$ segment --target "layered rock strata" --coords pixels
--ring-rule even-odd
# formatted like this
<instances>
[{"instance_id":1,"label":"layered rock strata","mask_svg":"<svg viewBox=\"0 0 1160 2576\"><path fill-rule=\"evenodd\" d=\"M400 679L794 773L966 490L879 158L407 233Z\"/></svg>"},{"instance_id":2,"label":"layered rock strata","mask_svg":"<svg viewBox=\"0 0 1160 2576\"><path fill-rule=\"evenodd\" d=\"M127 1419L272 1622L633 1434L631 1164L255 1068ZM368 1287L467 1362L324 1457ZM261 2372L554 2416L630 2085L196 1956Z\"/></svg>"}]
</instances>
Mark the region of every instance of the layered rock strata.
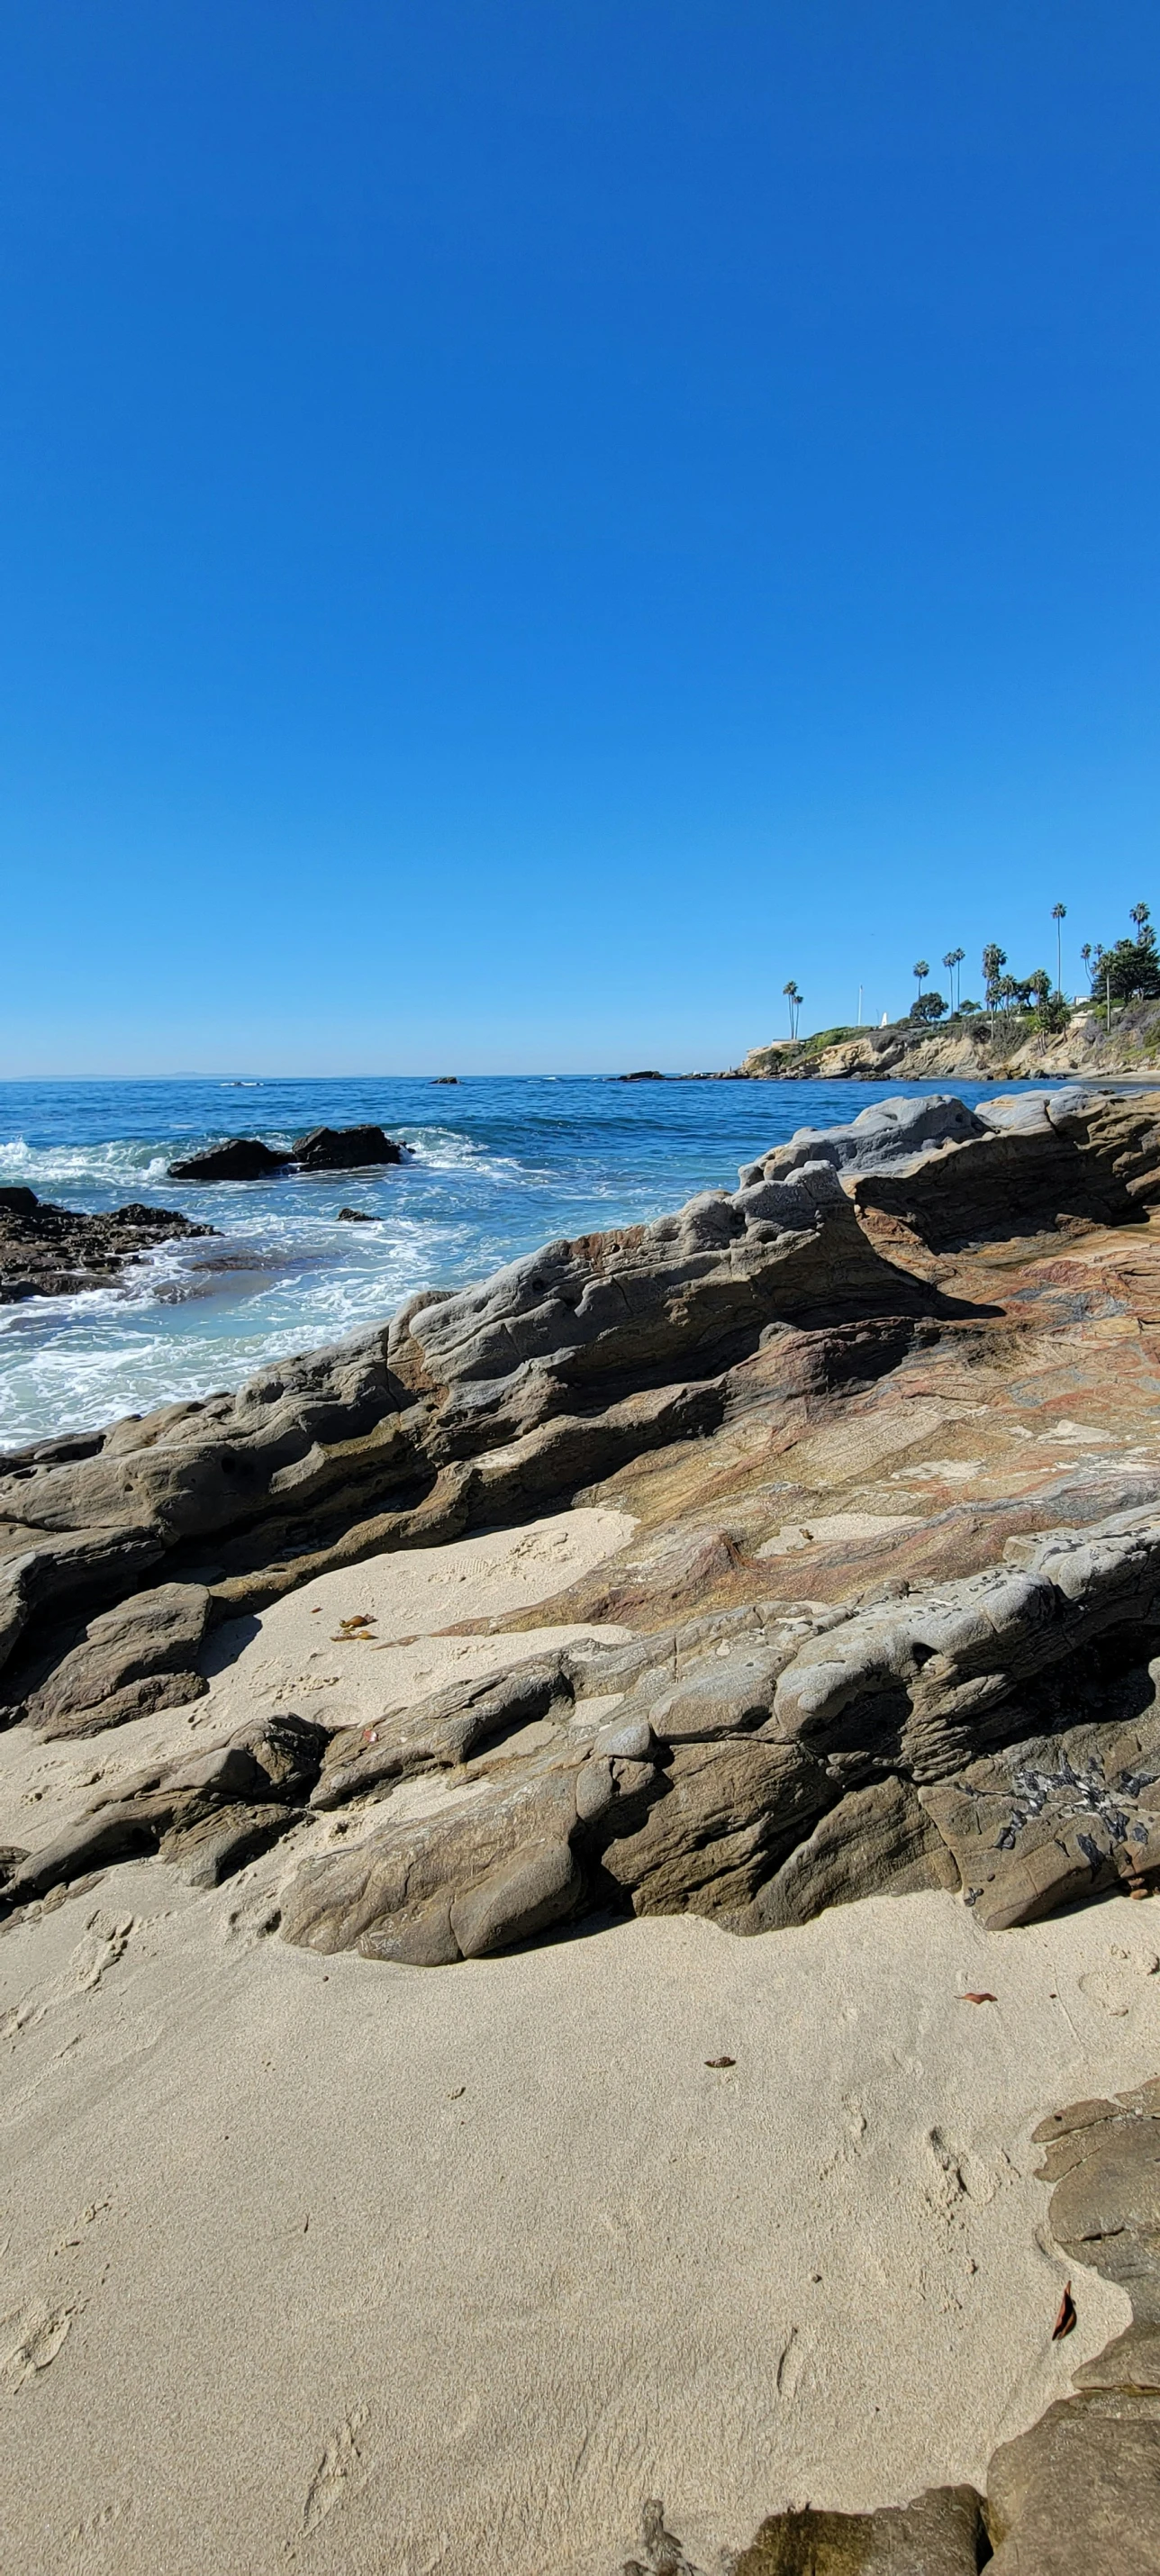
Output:
<instances>
[{"instance_id":1,"label":"layered rock strata","mask_svg":"<svg viewBox=\"0 0 1160 2576\"><path fill-rule=\"evenodd\" d=\"M1157 1107L1074 1093L966 1109L955 1100L884 1103L846 1129L802 1135L669 1219L549 1247L472 1290L414 1297L386 1329L265 1373L239 1392L21 1452L0 1473L0 1644L7 1715L55 1735L85 1735L196 1695L204 1628L334 1566L599 1493L630 1508L642 1534L628 1560L590 1580L569 1612L634 1630L630 1643L532 1659L516 1637L507 1674L350 1730L306 1730L290 1789L278 1797L236 1764L196 1790L236 1857L269 1825L294 1832L282 1930L312 1946L441 1965L504 1946L592 1909L697 1910L744 1934L793 1923L873 1889L958 1888L990 1929L1027 1921L1092 1889L1145 1883L1160 1866L1160 1459L1138 1435L1160 1425L1150 1320L1160 1321L1160 1247L1146 1213L1160 1189ZM69 1844L12 1863L7 1901L21 1902L125 1848L183 1857L154 1778L83 1817ZM1072 1449L1043 1462L1024 1419L1060 1376L1069 1405L1114 1400L1127 1429L1104 1434L1051 1411ZM426 1777L424 1812L392 1813L395 1786ZM931 1455L959 1428L997 1460ZM859 1509L817 1513L820 1494L844 1481ZM340 1808L354 1830L336 1842L323 1820Z\"/></svg>"}]
</instances>

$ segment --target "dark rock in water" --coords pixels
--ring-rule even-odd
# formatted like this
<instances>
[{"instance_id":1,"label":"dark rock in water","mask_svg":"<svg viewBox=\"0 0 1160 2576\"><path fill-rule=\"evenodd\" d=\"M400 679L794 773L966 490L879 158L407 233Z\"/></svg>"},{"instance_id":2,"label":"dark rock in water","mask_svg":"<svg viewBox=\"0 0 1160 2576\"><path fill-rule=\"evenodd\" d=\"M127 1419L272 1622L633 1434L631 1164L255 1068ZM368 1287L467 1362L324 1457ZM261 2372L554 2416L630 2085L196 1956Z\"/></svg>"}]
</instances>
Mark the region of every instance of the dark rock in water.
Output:
<instances>
[{"instance_id":1,"label":"dark rock in water","mask_svg":"<svg viewBox=\"0 0 1160 2576\"><path fill-rule=\"evenodd\" d=\"M648 1069L630 1072L615 1079L621 1083L651 1081L662 1081L666 1078L660 1071L653 1069Z\"/></svg>"},{"instance_id":2,"label":"dark rock in water","mask_svg":"<svg viewBox=\"0 0 1160 2576\"><path fill-rule=\"evenodd\" d=\"M168 1166L169 1177L206 1182L222 1180L249 1180L264 1177L289 1166L293 1158L288 1152L273 1148L256 1139L236 1138Z\"/></svg>"},{"instance_id":3,"label":"dark rock in water","mask_svg":"<svg viewBox=\"0 0 1160 2576\"><path fill-rule=\"evenodd\" d=\"M112 1284L130 1259L138 1258L167 1240L211 1235L215 1229L191 1221L180 1212L133 1203L110 1213L90 1214L39 1201L31 1189L12 1187L0 1190L0 1304L15 1303L34 1296L68 1295Z\"/></svg>"},{"instance_id":4,"label":"dark rock in water","mask_svg":"<svg viewBox=\"0 0 1160 2576\"><path fill-rule=\"evenodd\" d=\"M345 1170L373 1164L400 1164L404 1159L404 1150L377 1125L369 1124L342 1130L319 1127L295 1142L293 1160L303 1170Z\"/></svg>"},{"instance_id":5,"label":"dark rock in water","mask_svg":"<svg viewBox=\"0 0 1160 2576\"><path fill-rule=\"evenodd\" d=\"M433 1082L433 1087L458 1087L458 1077L434 1077Z\"/></svg>"},{"instance_id":6,"label":"dark rock in water","mask_svg":"<svg viewBox=\"0 0 1160 2576\"><path fill-rule=\"evenodd\" d=\"M338 1211L338 1221L362 1224L368 1224L380 1221L369 1212L348 1207L344 1207Z\"/></svg>"}]
</instances>

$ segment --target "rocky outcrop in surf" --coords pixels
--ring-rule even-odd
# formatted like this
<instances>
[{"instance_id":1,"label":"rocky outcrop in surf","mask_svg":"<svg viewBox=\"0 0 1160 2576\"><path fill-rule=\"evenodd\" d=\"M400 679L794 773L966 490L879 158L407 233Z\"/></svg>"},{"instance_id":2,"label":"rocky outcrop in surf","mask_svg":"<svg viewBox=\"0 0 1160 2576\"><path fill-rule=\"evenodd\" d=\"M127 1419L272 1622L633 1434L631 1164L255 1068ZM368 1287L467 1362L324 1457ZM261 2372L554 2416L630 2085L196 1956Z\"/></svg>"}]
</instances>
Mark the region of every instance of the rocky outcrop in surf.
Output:
<instances>
[{"instance_id":1,"label":"rocky outcrop in surf","mask_svg":"<svg viewBox=\"0 0 1160 2576\"><path fill-rule=\"evenodd\" d=\"M168 1165L168 1178L200 1182L245 1181L269 1177L289 1167L293 1159L290 1151L270 1147L259 1139L234 1138Z\"/></svg>"},{"instance_id":2,"label":"rocky outcrop in surf","mask_svg":"<svg viewBox=\"0 0 1160 2576\"><path fill-rule=\"evenodd\" d=\"M269 1177L284 1170L315 1171L343 1171L379 1165L396 1165L406 1160L405 1149L372 1123L346 1129L316 1128L296 1141L291 1149L273 1148L260 1139L233 1138L169 1165L168 1177L199 1182L244 1181Z\"/></svg>"},{"instance_id":3,"label":"rocky outcrop in surf","mask_svg":"<svg viewBox=\"0 0 1160 2576\"><path fill-rule=\"evenodd\" d=\"M89 1214L40 1200L29 1187L0 1187L0 1304L14 1304L35 1296L66 1296L113 1285L129 1263L149 1255L167 1241L210 1236L216 1229L193 1221L180 1212L133 1203L108 1213Z\"/></svg>"}]
</instances>

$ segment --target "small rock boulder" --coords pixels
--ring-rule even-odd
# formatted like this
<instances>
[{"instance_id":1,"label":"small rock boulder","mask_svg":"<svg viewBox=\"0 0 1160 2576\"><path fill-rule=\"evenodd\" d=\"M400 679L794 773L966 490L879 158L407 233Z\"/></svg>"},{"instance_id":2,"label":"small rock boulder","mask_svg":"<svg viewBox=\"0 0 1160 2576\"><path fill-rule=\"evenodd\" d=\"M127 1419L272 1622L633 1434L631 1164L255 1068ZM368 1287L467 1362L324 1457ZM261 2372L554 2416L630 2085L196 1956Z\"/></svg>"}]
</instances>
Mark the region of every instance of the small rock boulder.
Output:
<instances>
[{"instance_id":1,"label":"small rock boulder","mask_svg":"<svg viewBox=\"0 0 1160 2576\"><path fill-rule=\"evenodd\" d=\"M49 1737L84 1737L129 1719L182 1705L205 1694L207 1684L195 1667L209 1609L209 1593L203 1585L173 1583L136 1595L91 1620L79 1641L27 1701L30 1721Z\"/></svg>"},{"instance_id":2,"label":"small rock boulder","mask_svg":"<svg viewBox=\"0 0 1160 2576\"><path fill-rule=\"evenodd\" d=\"M168 1166L168 1177L206 1182L225 1180L251 1180L265 1177L287 1167L293 1159L289 1153L269 1146L257 1139L235 1138Z\"/></svg>"},{"instance_id":3,"label":"small rock boulder","mask_svg":"<svg viewBox=\"0 0 1160 2576\"><path fill-rule=\"evenodd\" d=\"M341 1130L321 1126L295 1142L293 1160L301 1170L346 1170L368 1165L402 1163L405 1151L376 1124L368 1124Z\"/></svg>"}]
</instances>

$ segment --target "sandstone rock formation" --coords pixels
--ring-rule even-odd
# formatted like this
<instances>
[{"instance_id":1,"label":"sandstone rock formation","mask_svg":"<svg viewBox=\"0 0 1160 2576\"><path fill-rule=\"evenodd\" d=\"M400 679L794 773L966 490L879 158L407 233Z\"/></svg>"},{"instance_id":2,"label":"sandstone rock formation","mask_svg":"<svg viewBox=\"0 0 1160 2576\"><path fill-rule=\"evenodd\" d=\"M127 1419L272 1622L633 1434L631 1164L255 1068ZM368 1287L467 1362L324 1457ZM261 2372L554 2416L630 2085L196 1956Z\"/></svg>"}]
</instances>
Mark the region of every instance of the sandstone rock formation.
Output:
<instances>
[{"instance_id":1,"label":"sandstone rock formation","mask_svg":"<svg viewBox=\"0 0 1160 2576\"><path fill-rule=\"evenodd\" d=\"M0 1463L0 1685L9 1719L80 1735L193 1695L203 1624L264 1603L329 1567L596 1494L628 1505L642 1533L628 1562L591 1580L569 1614L628 1626L631 1643L529 1661L516 1638L505 1677L383 1716L366 1734L310 1732L290 1789L274 1800L238 1770L214 1783L214 1867L244 1854L272 1803L299 1856L282 1911L287 1938L440 1965L523 1939L589 1909L698 1910L745 1934L795 1922L873 1889L956 1888L994 1930L1160 1870L1160 1386L1160 1239L1146 1213L1160 1189L1157 1104L1073 1093L965 1108L951 1099L883 1103L844 1130L803 1134L743 1172L737 1193L708 1192L656 1224L550 1245L472 1290L415 1296L387 1328L267 1371L239 1392L31 1448ZM154 1780L91 1817L91 1834L159 1837ZM322 1816L342 1807L359 1830L339 1846L317 1840ZM395 1820L394 1786L423 1777L424 1812ZM92 1865L84 1830L58 1875Z\"/></svg>"},{"instance_id":2,"label":"sandstone rock formation","mask_svg":"<svg viewBox=\"0 0 1160 2576\"><path fill-rule=\"evenodd\" d=\"M972 2487L949 2487L932 2490L908 2505L860 2515L821 2511L808 2507L770 2517L749 2546L730 2562L731 2576L973 2576L990 2559L982 2501ZM641 2555L624 2562L620 2576L704 2576L666 2525L662 2501L650 2498L642 2512Z\"/></svg>"},{"instance_id":3,"label":"sandstone rock formation","mask_svg":"<svg viewBox=\"0 0 1160 2576\"><path fill-rule=\"evenodd\" d=\"M1154 1077L1160 1048L1160 1003L1144 1001L1114 1006L1110 1029L1099 1001L1077 1002L1063 1028L1057 1032L1029 1029L1026 1019L980 1011L931 1026L906 1018L883 1027L851 1029L829 1039L778 1040L751 1050L735 1073L714 1078L766 1080L923 1080L987 1082L1008 1079L1043 1080L1077 1075L1092 1083L1118 1074L1146 1080Z\"/></svg>"},{"instance_id":4,"label":"sandstone rock formation","mask_svg":"<svg viewBox=\"0 0 1160 2576\"><path fill-rule=\"evenodd\" d=\"M92 1619L74 1644L25 1702L25 1715L48 1737L90 1736L127 1719L182 1705L204 1694L207 1685L196 1664L209 1612L209 1594L203 1586L171 1583L138 1594Z\"/></svg>"},{"instance_id":5,"label":"sandstone rock formation","mask_svg":"<svg viewBox=\"0 0 1160 2576\"><path fill-rule=\"evenodd\" d=\"M182 1213L134 1203L106 1214L87 1214L41 1201L30 1188L0 1188L0 1305L18 1302L34 1296L67 1295L112 1284L131 1260L140 1258L168 1240L209 1236L216 1230L189 1220Z\"/></svg>"}]
</instances>

